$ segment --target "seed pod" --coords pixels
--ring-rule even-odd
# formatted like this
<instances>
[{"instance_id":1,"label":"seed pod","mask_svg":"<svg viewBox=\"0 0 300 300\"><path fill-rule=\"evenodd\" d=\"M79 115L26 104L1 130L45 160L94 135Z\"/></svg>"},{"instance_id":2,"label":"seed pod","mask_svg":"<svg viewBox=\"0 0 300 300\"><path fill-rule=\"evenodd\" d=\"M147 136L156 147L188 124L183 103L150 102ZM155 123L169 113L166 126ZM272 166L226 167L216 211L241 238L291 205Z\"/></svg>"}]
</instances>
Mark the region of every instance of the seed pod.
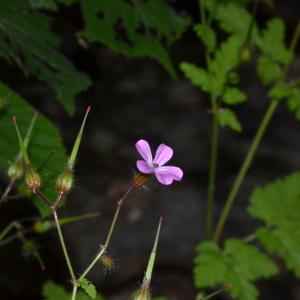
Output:
<instances>
[{"instance_id":1,"label":"seed pod","mask_svg":"<svg viewBox=\"0 0 300 300\"><path fill-rule=\"evenodd\" d=\"M23 160L21 155L18 155L14 162L11 164L8 170L8 175L11 179L16 180L17 180L21 179L24 173L24 167Z\"/></svg>"},{"instance_id":2,"label":"seed pod","mask_svg":"<svg viewBox=\"0 0 300 300\"><path fill-rule=\"evenodd\" d=\"M69 168L65 168L63 172L61 173L57 179L56 184L56 188L59 192L64 193L66 193L70 191L72 187L73 183L73 174L71 169Z\"/></svg>"},{"instance_id":3,"label":"seed pod","mask_svg":"<svg viewBox=\"0 0 300 300\"><path fill-rule=\"evenodd\" d=\"M31 165L27 165L26 168L25 180L28 187L34 192L40 187L41 183L40 177L37 172L33 169Z\"/></svg>"}]
</instances>

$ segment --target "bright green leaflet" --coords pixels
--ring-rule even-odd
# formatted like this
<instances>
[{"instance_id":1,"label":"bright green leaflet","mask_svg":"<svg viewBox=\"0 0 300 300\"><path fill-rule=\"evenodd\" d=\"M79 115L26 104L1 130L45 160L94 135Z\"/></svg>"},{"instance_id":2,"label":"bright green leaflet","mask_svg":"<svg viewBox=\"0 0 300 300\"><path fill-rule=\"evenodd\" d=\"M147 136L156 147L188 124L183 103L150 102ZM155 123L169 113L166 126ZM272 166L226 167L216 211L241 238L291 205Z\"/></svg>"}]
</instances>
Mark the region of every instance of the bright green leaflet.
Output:
<instances>
[{"instance_id":1,"label":"bright green leaflet","mask_svg":"<svg viewBox=\"0 0 300 300\"><path fill-rule=\"evenodd\" d=\"M258 229L257 234L258 238L268 251L275 253L284 260L288 269L293 271L300 278L300 243L299 245L300 236L300 173L296 172L286 177L275 181L262 187L256 188L250 198L250 205L248 209L252 216L261 220L265 223L265 226Z\"/></svg>"},{"instance_id":2,"label":"bright green leaflet","mask_svg":"<svg viewBox=\"0 0 300 300\"><path fill-rule=\"evenodd\" d=\"M34 128L28 148L28 152L31 162L42 178L42 191L54 202L57 192L54 186L56 178L62 170L67 160L64 147L58 131L47 118L39 114ZM6 102L5 108L1 111L0 119L1 123L0 130L1 141L0 154L0 169L7 170L9 163L14 160L19 151L18 140L12 120L14 114L17 118L21 133L24 136L31 120L34 110L27 102L0 82L0 98L4 97ZM49 215L49 209L39 198L34 198L34 202L43 216Z\"/></svg>"},{"instance_id":3,"label":"bright green leaflet","mask_svg":"<svg viewBox=\"0 0 300 300\"><path fill-rule=\"evenodd\" d=\"M230 284L233 286L228 291L234 299L245 300L253 300L258 299L258 292L253 282L258 279L263 278L267 278L274 275L278 272L277 266L255 247L237 239L229 239L225 241L224 250L220 249L214 242L206 241L200 244L197 248L197 255L195 259L194 278L196 287L200 288L211 287L218 284Z\"/></svg>"},{"instance_id":4,"label":"bright green leaflet","mask_svg":"<svg viewBox=\"0 0 300 300\"><path fill-rule=\"evenodd\" d=\"M43 295L45 300L70 300L71 296L71 294L67 292L66 292L64 288L52 282L48 282L44 284L43 289ZM90 300L90 297L85 293L81 291L78 291L77 294L76 300ZM104 298L99 294L93 299L98 300L104 300Z\"/></svg>"}]
</instances>

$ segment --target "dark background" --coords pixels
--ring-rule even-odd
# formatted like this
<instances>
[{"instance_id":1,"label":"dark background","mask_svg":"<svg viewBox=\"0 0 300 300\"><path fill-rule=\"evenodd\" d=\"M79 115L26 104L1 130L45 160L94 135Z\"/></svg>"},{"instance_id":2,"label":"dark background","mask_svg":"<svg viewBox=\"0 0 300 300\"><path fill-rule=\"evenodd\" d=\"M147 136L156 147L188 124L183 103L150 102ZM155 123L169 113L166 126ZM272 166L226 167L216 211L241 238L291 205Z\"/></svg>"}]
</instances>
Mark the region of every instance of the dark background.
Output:
<instances>
[{"instance_id":1,"label":"dark background","mask_svg":"<svg viewBox=\"0 0 300 300\"><path fill-rule=\"evenodd\" d=\"M82 22L79 7L74 6L56 13L54 27L64 38L62 50L77 66L92 78L93 84L88 91L77 97L77 114L70 118L54 99L51 91L33 78L24 78L19 70L0 62L0 79L9 84L57 124L67 148L71 148L87 105L92 106L80 151L76 171L76 185L66 204L59 213L61 217L97 211L101 211L101 218L68 225L63 228L75 270L80 273L95 255L104 239L113 215L117 199L124 193L131 181L138 156L133 144L140 138L148 140L154 150L162 141L174 149L173 164L181 167L184 171L183 181L167 187L152 183L145 189L138 191L123 208L120 219L109 248L109 254L116 260L117 270L111 274L105 274L101 266L96 266L89 277L108 299L128 299L130 294L141 282L151 249L159 217L164 215L164 220L152 285L153 294L166 296L170 299L194 299L196 291L193 286L192 271L195 247L204 237L204 217L210 141L210 114L207 96L187 82L179 72L179 79L174 82L157 62L146 59L128 59L99 45L91 45L86 51L78 46L74 33L81 28ZM245 209L249 195L255 185L261 184L300 169L300 125L282 103L276 112L238 197L223 237L230 236L244 237L252 232L257 223L249 217ZM0 300L26 299L40 299L41 287L44 281L51 280L70 288L68 273L56 234L52 232L39 239L40 251L48 270L42 272L35 260L25 255L18 241L0 249ZM243 128L242 134L236 134L227 129L221 131L219 150L215 217L217 217L254 134L269 102L266 93L256 76L254 61L241 68L241 84L249 96L249 101L237 109ZM279 261L283 271L273 279L259 282L262 299L300 299L299 281L289 272L284 269L283 263ZM296 1L279 1L272 9L260 3L257 16L259 23L264 24L265 20L273 16L282 16L287 24L289 38L299 18L300 4ZM204 64L203 48L190 29L172 49L172 55L176 64L185 60ZM1 206L0 221L1 228L17 216L38 214L30 202L24 200ZM197 1L177 1L177 8L185 11L198 21ZM289 76L298 76L300 67L300 61L297 57ZM6 178L2 176L2 189Z\"/></svg>"}]
</instances>

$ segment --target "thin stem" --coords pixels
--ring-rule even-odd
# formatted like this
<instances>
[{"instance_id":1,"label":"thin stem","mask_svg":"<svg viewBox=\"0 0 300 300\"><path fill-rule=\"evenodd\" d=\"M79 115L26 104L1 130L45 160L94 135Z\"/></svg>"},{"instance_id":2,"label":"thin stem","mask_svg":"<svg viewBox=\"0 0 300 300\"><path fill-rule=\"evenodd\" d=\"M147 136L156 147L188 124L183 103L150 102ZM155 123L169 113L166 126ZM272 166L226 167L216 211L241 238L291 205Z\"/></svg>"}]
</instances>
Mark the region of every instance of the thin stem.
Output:
<instances>
[{"instance_id":1,"label":"thin stem","mask_svg":"<svg viewBox=\"0 0 300 300\"><path fill-rule=\"evenodd\" d=\"M101 257L105 252L108 246L110 241L118 219L121 208L127 198L136 188L133 184L123 196L117 203L117 207L108 233L105 241L104 245L101 246L101 250L99 252L82 274L79 278L79 280L83 279L90 271L99 260Z\"/></svg>"},{"instance_id":2,"label":"thin stem","mask_svg":"<svg viewBox=\"0 0 300 300\"><path fill-rule=\"evenodd\" d=\"M3 201L4 202L8 200L8 195L13 187L15 183L15 179L11 179L3 194L2 195L0 201L0 205Z\"/></svg>"},{"instance_id":3,"label":"thin stem","mask_svg":"<svg viewBox=\"0 0 300 300\"><path fill-rule=\"evenodd\" d=\"M217 163L218 143L219 133L219 129L217 117L215 113L214 113L213 117L212 126L212 133L211 131L212 140L210 152L209 175L208 185L207 192L207 197L206 216L205 214L206 220L206 227L205 225L206 233L206 238L211 238L212 231L212 227L214 199L215 183L216 177Z\"/></svg>"},{"instance_id":4,"label":"thin stem","mask_svg":"<svg viewBox=\"0 0 300 300\"><path fill-rule=\"evenodd\" d=\"M211 107L213 114L211 136L212 141L210 151L210 155L209 172L207 192L206 212L205 217L206 221L205 222L206 238L211 238L212 226L213 220L214 195L216 176L217 166L218 146L219 132L219 128L217 116L218 108L217 98L215 94L210 90L210 101ZM211 68L211 58L206 48L205 52L205 56L209 79L212 83L211 77L212 79ZM205 24L207 23L203 1L199 0L200 14L202 23Z\"/></svg>"},{"instance_id":5,"label":"thin stem","mask_svg":"<svg viewBox=\"0 0 300 300\"><path fill-rule=\"evenodd\" d=\"M259 127L245 158L230 192L227 198L218 223L214 235L214 242L218 242L231 209L234 201L247 172L252 162L253 158L256 153L257 149L260 144L262 138L278 105L279 101L272 101L267 110Z\"/></svg>"},{"instance_id":6,"label":"thin stem","mask_svg":"<svg viewBox=\"0 0 300 300\"><path fill-rule=\"evenodd\" d=\"M36 189L35 192L49 207L50 209L51 207L51 203L47 197L40 191L42 190Z\"/></svg>"},{"instance_id":7,"label":"thin stem","mask_svg":"<svg viewBox=\"0 0 300 300\"><path fill-rule=\"evenodd\" d=\"M4 229L0 234L0 242L13 228L20 229L21 227L21 226L18 222L14 221L12 222L6 227Z\"/></svg>"},{"instance_id":8,"label":"thin stem","mask_svg":"<svg viewBox=\"0 0 300 300\"><path fill-rule=\"evenodd\" d=\"M56 226L60 241L63 251L66 262L72 279L73 284L74 286L76 282L76 278L73 269L68 253L65 243L63 235L61 229L59 221L56 210L54 209L52 209L52 211Z\"/></svg>"},{"instance_id":9,"label":"thin stem","mask_svg":"<svg viewBox=\"0 0 300 300\"><path fill-rule=\"evenodd\" d=\"M77 289L78 288L76 284L74 282L73 284L73 289L72 296L71 300L75 300L76 299Z\"/></svg>"},{"instance_id":10,"label":"thin stem","mask_svg":"<svg viewBox=\"0 0 300 300\"><path fill-rule=\"evenodd\" d=\"M56 209L60 202L64 194L63 192L59 192L59 193L55 202L52 207L53 210L57 210Z\"/></svg>"},{"instance_id":11,"label":"thin stem","mask_svg":"<svg viewBox=\"0 0 300 300\"><path fill-rule=\"evenodd\" d=\"M270 104L263 118L256 134L246 156L237 176L237 177L227 198L216 228L214 235L214 241L218 242L221 236L223 229L228 217L235 199L242 183L244 179L258 147L264 134L266 129L270 122L279 103L279 102L273 100ZM293 53L300 38L300 20L299 20L293 35L291 41L289 48ZM288 70L288 65L283 71L281 80L284 80Z\"/></svg>"}]
</instances>

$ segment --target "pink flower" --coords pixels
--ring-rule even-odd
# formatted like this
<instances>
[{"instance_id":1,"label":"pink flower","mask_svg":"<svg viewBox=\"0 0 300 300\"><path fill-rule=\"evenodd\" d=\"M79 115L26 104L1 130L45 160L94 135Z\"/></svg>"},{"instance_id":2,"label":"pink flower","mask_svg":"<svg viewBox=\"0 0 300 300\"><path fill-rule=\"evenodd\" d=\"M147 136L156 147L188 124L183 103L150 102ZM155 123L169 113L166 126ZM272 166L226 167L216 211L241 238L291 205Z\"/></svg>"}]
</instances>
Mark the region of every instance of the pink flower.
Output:
<instances>
[{"instance_id":1,"label":"pink flower","mask_svg":"<svg viewBox=\"0 0 300 300\"><path fill-rule=\"evenodd\" d=\"M156 151L154 159L153 159L150 147L147 141L141 139L135 145L137 150L143 159L144 160L138 160L136 164L139 171L145 174L152 174L154 173L157 179L160 183L164 185L168 185L172 184L173 180L178 181L182 180L183 172L180 168L173 166L163 166L170 160L173 155L173 150L168 146L164 144L160 144Z\"/></svg>"}]
</instances>

